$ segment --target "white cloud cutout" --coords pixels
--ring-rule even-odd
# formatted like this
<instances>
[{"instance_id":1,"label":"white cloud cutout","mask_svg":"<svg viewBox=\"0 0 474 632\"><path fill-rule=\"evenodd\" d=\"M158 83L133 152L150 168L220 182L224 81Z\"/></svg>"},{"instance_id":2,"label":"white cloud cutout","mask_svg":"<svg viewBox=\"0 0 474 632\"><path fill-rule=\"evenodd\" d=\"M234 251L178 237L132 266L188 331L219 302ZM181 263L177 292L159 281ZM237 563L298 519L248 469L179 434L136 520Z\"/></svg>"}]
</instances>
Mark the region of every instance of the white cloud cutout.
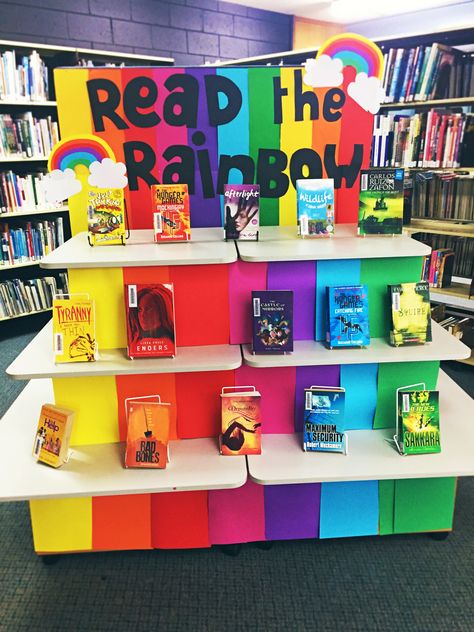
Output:
<instances>
[{"instance_id":1,"label":"white cloud cutout","mask_svg":"<svg viewBox=\"0 0 474 632\"><path fill-rule=\"evenodd\" d=\"M343 82L343 73L342 75L343 63L341 59L334 59L327 55L323 54L316 59L307 59L304 65L306 71L303 77L303 82L307 85L313 87L335 87L340 86Z\"/></svg>"},{"instance_id":2,"label":"white cloud cutout","mask_svg":"<svg viewBox=\"0 0 474 632\"><path fill-rule=\"evenodd\" d=\"M80 192L82 188L82 183L77 179L73 170L68 168L63 171L59 170L54 170L44 177L43 182L46 202L54 204L54 203L61 202L74 195Z\"/></svg>"},{"instance_id":3,"label":"white cloud cutout","mask_svg":"<svg viewBox=\"0 0 474 632\"><path fill-rule=\"evenodd\" d=\"M361 106L365 110L375 115L380 110L380 105L383 101L385 97L385 92L381 85L380 79L374 76L368 77L366 73L361 72L357 74L355 81L349 84L347 89L349 96Z\"/></svg>"},{"instance_id":4,"label":"white cloud cutout","mask_svg":"<svg viewBox=\"0 0 474 632\"><path fill-rule=\"evenodd\" d=\"M101 188L118 188L122 189L127 186L128 180L125 174L126 172L126 167L124 163L119 162L117 163L109 158L105 158L100 162L93 162L90 166L90 175L88 179L89 185Z\"/></svg>"}]
</instances>

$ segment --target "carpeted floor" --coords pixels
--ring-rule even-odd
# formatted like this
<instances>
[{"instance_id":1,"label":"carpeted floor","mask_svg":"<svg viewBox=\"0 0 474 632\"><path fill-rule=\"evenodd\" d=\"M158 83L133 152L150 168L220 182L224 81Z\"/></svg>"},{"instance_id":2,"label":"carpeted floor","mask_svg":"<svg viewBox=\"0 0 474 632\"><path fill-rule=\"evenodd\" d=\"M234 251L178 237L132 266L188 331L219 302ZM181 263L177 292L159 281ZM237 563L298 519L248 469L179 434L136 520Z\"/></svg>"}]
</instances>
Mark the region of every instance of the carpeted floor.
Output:
<instances>
[{"instance_id":1,"label":"carpeted floor","mask_svg":"<svg viewBox=\"0 0 474 632\"><path fill-rule=\"evenodd\" d=\"M142 630L233 632L291 630L358 632L385 632L405 630L412 632L474 632L474 479L460 479L454 531L447 540L438 543L425 534L333 540L275 542L270 550L259 549L256 545L244 545L238 557L229 557L216 547L208 550L122 552L64 555L54 566L46 566L33 553L27 503L0 503L0 631L93 632ZM0 343L0 363L3 369L29 339L18 338ZM5 408L22 385L13 383L0 375L0 400ZM448 367L450 373L462 373L465 387L472 386L472 372Z\"/></svg>"}]
</instances>

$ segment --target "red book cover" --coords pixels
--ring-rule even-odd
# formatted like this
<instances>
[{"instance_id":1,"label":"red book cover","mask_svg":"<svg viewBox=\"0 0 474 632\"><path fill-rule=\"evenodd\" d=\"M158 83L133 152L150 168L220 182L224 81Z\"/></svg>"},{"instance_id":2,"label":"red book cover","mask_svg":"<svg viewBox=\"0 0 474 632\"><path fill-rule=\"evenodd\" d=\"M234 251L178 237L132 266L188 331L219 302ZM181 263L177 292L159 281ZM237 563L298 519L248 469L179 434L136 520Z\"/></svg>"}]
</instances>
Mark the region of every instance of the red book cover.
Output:
<instances>
[{"instance_id":1,"label":"red book cover","mask_svg":"<svg viewBox=\"0 0 474 632\"><path fill-rule=\"evenodd\" d=\"M127 328L128 354L130 358L159 357L174 357L176 350L173 284L125 284L125 293Z\"/></svg>"},{"instance_id":2,"label":"red book cover","mask_svg":"<svg viewBox=\"0 0 474 632\"><path fill-rule=\"evenodd\" d=\"M190 228L190 209L188 189L187 184L167 184L165 185L153 185L151 189L154 226L154 238L155 242L170 242L189 241L191 237Z\"/></svg>"}]
</instances>

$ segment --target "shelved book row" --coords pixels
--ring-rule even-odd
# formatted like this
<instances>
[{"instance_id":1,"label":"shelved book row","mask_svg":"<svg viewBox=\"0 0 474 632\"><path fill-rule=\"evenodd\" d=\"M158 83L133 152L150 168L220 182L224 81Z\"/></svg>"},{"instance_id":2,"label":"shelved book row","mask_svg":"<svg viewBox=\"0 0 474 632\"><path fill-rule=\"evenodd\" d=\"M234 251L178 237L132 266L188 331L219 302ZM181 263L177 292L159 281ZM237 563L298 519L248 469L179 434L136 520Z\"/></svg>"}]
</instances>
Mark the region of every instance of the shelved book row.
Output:
<instances>
[{"instance_id":1,"label":"shelved book row","mask_svg":"<svg viewBox=\"0 0 474 632\"><path fill-rule=\"evenodd\" d=\"M45 173L39 172L29 173L25 175L19 175L10 170L4 172L0 172L0 214L8 213L34 211L38 209L47 209L60 208L60 204L52 204L47 202L44 184Z\"/></svg>"},{"instance_id":2,"label":"shelved book row","mask_svg":"<svg viewBox=\"0 0 474 632\"><path fill-rule=\"evenodd\" d=\"M52 308L54 297L68 294L68 282L66 273L59 273L58 278L51 276L42 278L26 279L13 279L4 281L0 283L0 319L10 318Z\"/></svg>"},{"instance_id":3,"label":"shelved book row","mask_svg":"<svg viewBox=\"0 0 474 632\"><path fill-rule=\"evenodd\" d=\"M0 114L0 158L4 159L13 158L47 158L51 152L53 146L59 142L59 134L58 123L50 116L43 118L38 118L33 116L32 112L27 112L21 115L13 117L9 114Z\"/></svg>"},{"instance_id":4,"label":"shelved book row","mask_svg":"<svg viewBox=\"0 0 474 632\"><path fill-rule=\"evenodd\" d=\"M418 218L451 219L474 221L474 173L466 172L432 172L428 171L413 174L413 184L410 194L410 205L413 210L412 215Z\"/></svg>"},{"instance_id":5,"label":"shelved book row","mask_svg":"<svg viewBox=\"0 0 474 632\"><path fill-rule=\"evenodd\" d=\"M430 255L424 257L421 278L429 283L430 287L444 288L450 286L452 281L452 277L455 255L453 250L449 249L438 249L432 251Z\"/></svg>"},{"instance_id":6,"label":"shelved book row","mask_svg":"<svg viewBox=\"0 0 474 632\"><path fill-rule=\"evenodd\" d=\"M472 55L439 43L426 46L422 45L412 48L392 48L384 54L385 70L383 78L383 84L386 94L385 103L419 101L470 96L474 87L474 72Z\"/></svg>"},{"instance_id":7,"label":"shelved book row","mask_svg":"<svg viewBox=\"0 0 474 632\"><path fill-rule=\"evenodd\" d=\"M374 130L371 151L371 165L377 167L396 167L449 168L458 167L463 161L463 155L466 150L463 145L465 130L472 125L472 114L451 110L431 109L427 112L416 113L412 115L406 114L379 114L374 117Z\"/></svg>"},{"instance_id":8,"label":"shelved book row","mask_svg":"<svg viewBox=\"0 0 474 632\"><path fill-rule=\"evenodd\" d=\"M10 228L8 222L0 223L0 229L2 252L2 257L0 263L0 269L2 265L13 265L37 261L50 252L64 243L64 229L62 217L58 217L51 220L47 220L36 222L26 222L20 227Z\"/></svg>"},{"instance_id":9,"label":"shelved book row","mask_svg":"<svg viewBox=\"0 0 474 632\"><path fill-rule=\"evenodd\" d=\"M425 233L416 233L416 239L429 245L433 250L448 249L454 251L453 275L466 278L472 278L474 271L474 239L468 239L442 235L436 235Z\"/></svg>"},{"instance_id":10,"label":"shelved book row","mask_svg":"<svg viewBox=\"0 0 474 632\"><path fill-rule=\"evenodd\" d=\"M0 100L9 100L44 101L49 99L49 88L48 69L37 51L33 50L30 55L19 55L13 50L7 50L1 54L0 69Z\"/></svg>"}]
</instances>

